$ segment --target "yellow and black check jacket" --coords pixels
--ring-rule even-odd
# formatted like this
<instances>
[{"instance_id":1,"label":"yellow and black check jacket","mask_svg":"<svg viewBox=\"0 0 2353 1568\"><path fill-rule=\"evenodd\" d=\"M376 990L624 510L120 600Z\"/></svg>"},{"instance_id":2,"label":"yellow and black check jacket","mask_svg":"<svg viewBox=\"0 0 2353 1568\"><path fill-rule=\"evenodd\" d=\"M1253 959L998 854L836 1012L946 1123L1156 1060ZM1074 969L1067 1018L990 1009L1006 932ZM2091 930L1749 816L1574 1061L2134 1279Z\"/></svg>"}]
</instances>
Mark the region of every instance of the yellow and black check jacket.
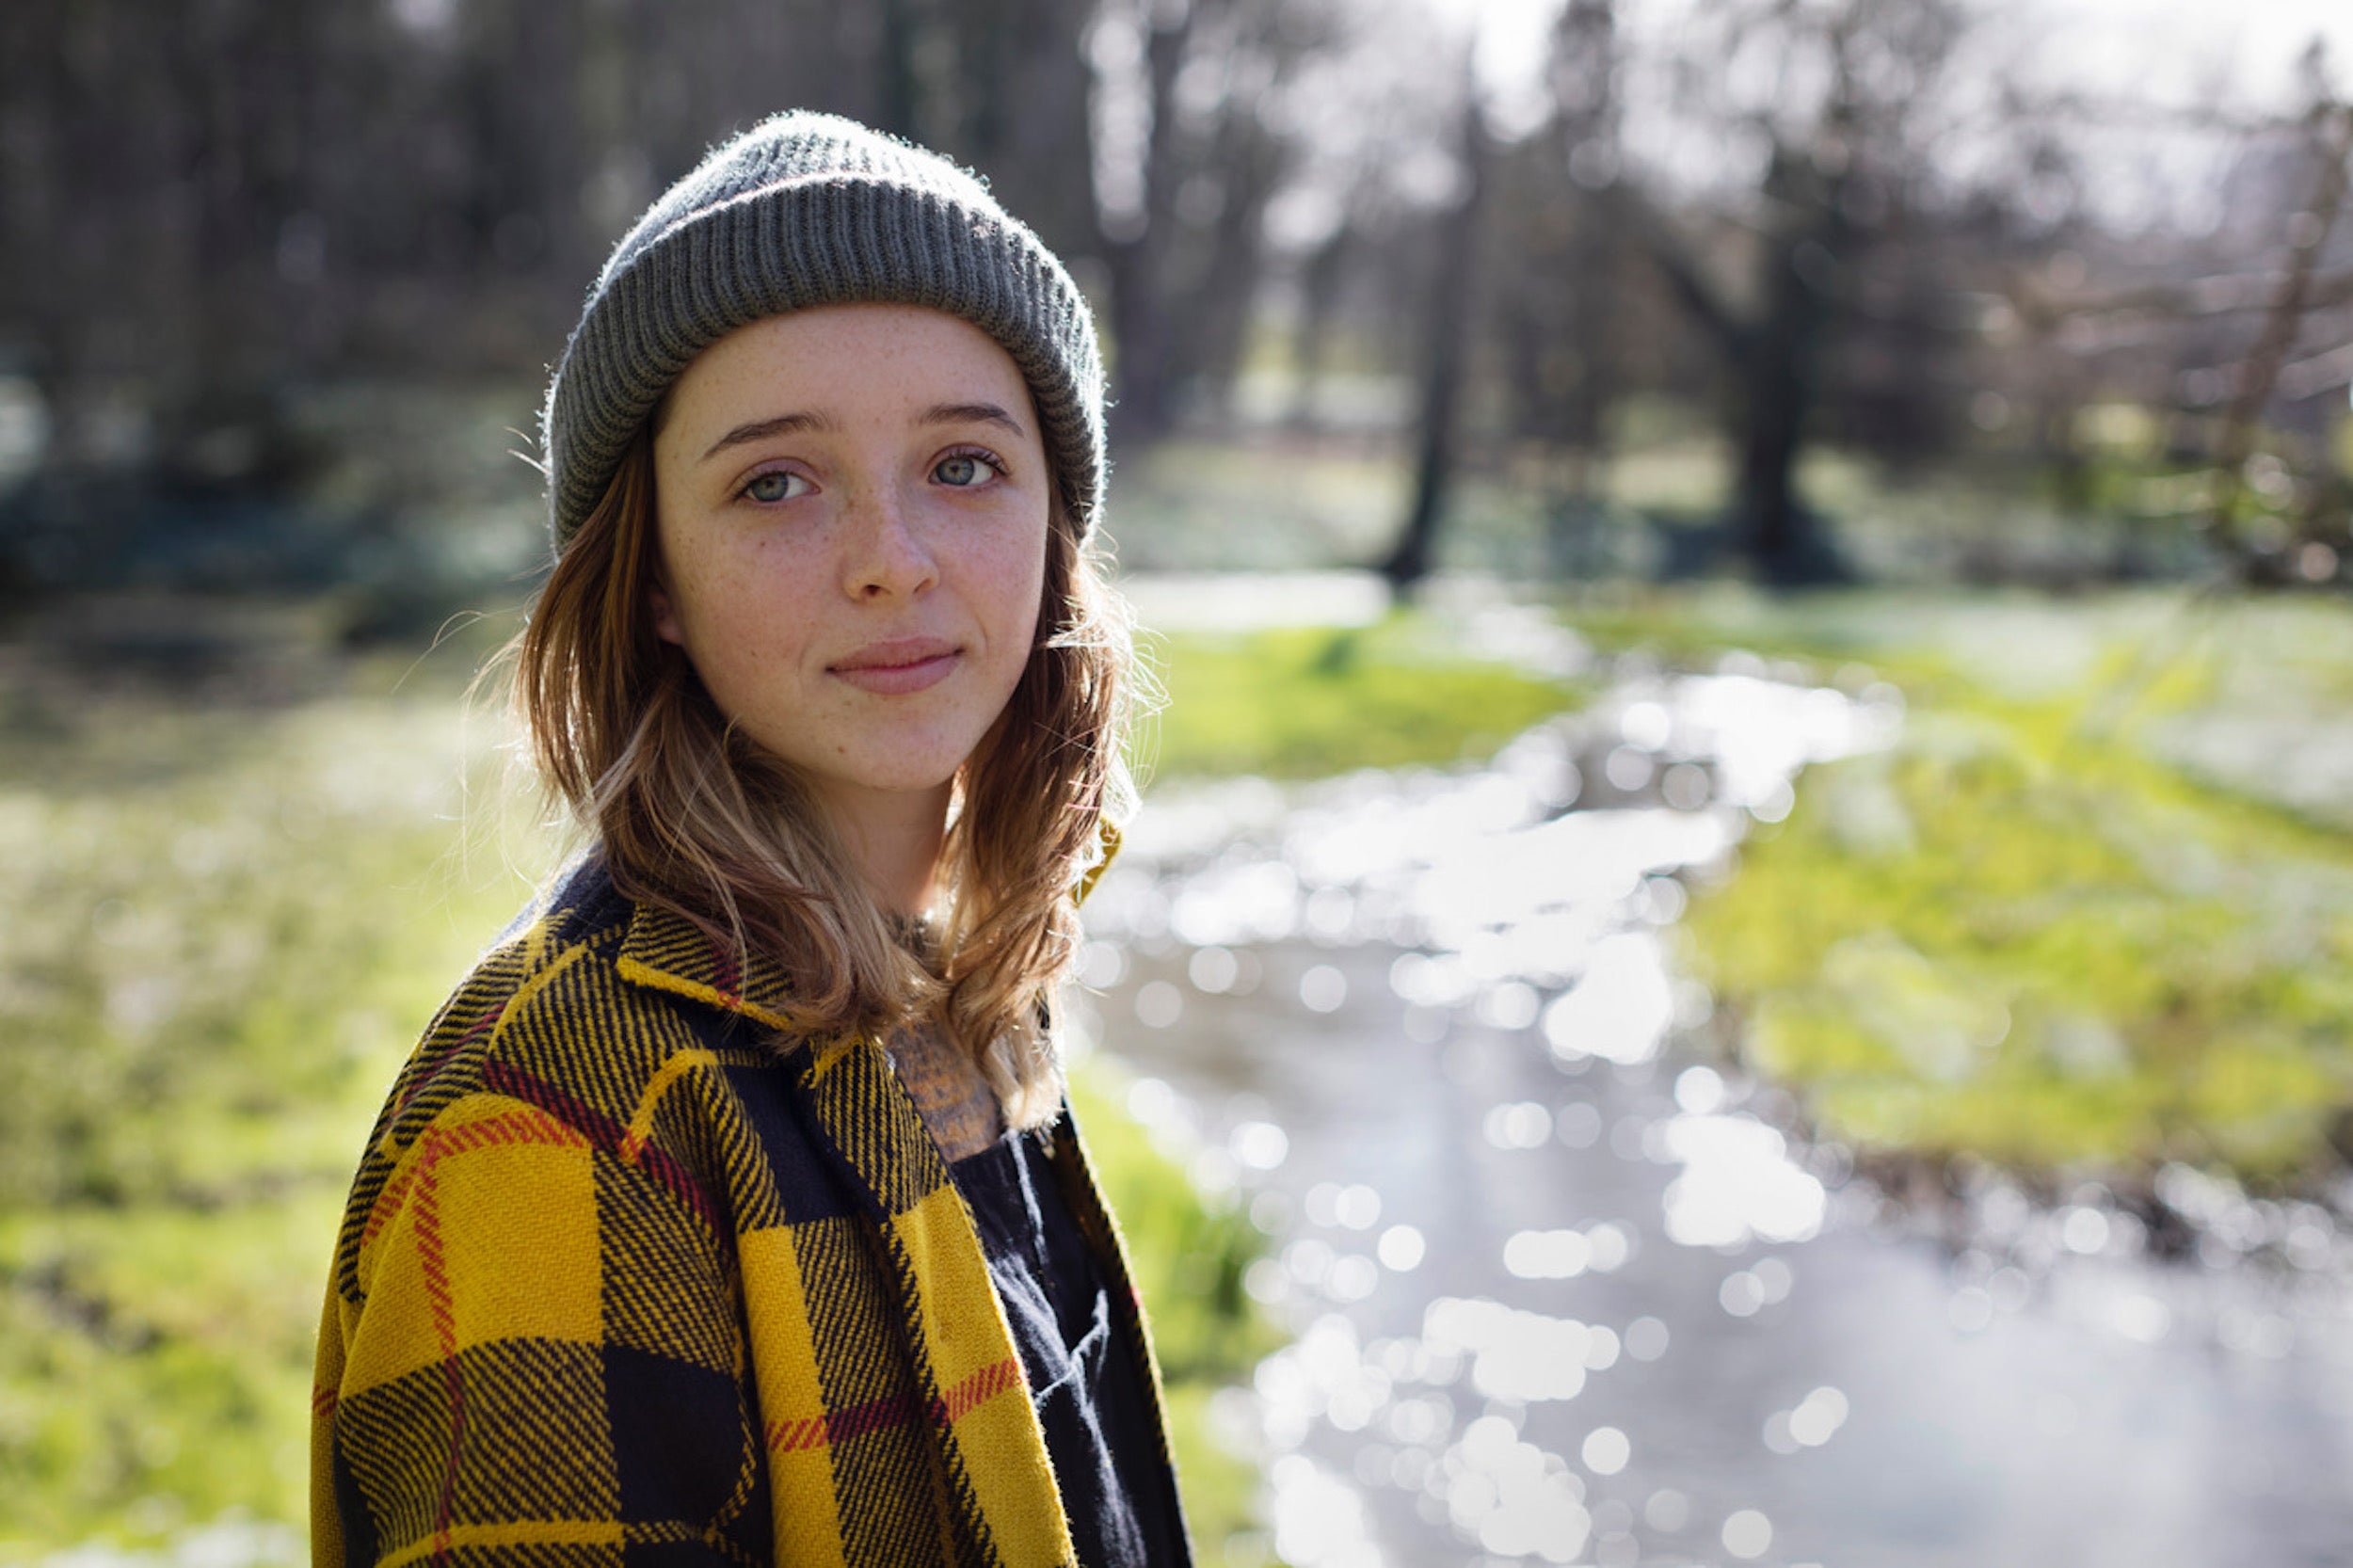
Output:
<instances>
[{"instance_id":1,"label":"yellow and black check jacket","mask_svg":"<svg viewBox=\"0 0 2353 1568\"><path fill-rule=\"evenodd\" d=\"M933 1141L879 1048L862 1040L816 1048L784 1032L779 975L736 971L689 922L622 899L591 858L530 925L488 954L444 1007L395 1083L358 1174L340 1233L318 1349L312 1451L314 1561L344 1562L925 1564L1066 1565L1074 1552L1040 1428L978 1236ZM1052 1139L1054 1167L1104 1270L1158 1410L1158 1374L1116 1235L1066 1116Z\"/></svg>"}]
</instances>

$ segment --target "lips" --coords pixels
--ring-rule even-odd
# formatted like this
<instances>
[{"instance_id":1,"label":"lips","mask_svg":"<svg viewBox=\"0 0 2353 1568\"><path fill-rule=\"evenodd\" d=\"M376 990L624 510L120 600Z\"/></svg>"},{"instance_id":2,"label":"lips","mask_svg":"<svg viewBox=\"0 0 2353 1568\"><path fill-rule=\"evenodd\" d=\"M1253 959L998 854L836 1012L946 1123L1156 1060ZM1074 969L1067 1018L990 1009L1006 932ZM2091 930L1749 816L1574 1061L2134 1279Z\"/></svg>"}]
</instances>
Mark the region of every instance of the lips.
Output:
<instances>
[{"instance_id":1,"label":"lips","mask_svg":"<svg viewBox=\"0 0 2353 1568\"><path fill-rule=\"evenodd\" d=\"M827 666L829 673L863 690L879 695L904 695L924 690L951 674L962 656L956 645L936 638L906 638L882 641L864 646Z\"/></svg>"}]
</instances>

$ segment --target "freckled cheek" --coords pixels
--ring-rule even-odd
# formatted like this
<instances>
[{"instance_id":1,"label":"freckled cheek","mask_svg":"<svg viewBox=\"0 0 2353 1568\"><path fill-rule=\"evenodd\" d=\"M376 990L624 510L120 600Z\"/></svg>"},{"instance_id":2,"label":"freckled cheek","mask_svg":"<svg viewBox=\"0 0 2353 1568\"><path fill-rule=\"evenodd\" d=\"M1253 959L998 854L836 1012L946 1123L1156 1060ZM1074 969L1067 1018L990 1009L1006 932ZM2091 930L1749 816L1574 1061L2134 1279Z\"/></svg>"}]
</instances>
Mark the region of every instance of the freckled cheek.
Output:
<instances>
[{"instance_id":1,"label":"freckled cheek","mask_svg":"<svg viewBox=\"0 0 2353 1568\"><path fill-rule=\"evenodd\" d=\"M990 549L969 559L967 580L993 627L1017 627L1026 632L1033 626L1042 593L1045 542L1042 533L1032 536L1010 531L1006 536L992 542Z\"/></svg>"},{"instance_id":2,"label":"freckled cheek","mask_svg":"<svg viewBox=\"0 0 2353 1568\"><path fill-rule=\"evenodd\" d=\"M675 596L687 634L690 655L724 664L728 673L718 679L738 680L771 677L799 666L808 643L806 630L812 618L796 590L806 587L793 576L752 556L737 562L697 562L695 574L680 581Z\"/></svg>"}]
</instances>

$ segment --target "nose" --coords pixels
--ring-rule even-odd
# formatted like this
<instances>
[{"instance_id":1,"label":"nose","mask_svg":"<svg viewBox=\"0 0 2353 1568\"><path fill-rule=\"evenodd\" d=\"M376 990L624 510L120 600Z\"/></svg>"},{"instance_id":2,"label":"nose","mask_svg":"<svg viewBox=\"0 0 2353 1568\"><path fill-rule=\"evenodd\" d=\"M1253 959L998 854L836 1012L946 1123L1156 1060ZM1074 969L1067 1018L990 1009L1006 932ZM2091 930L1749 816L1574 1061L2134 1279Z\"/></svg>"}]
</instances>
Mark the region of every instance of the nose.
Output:
<instances>
[{"instance_id":1,"label":"nose","mask_svg":"<svg viewBox=\"0 0 2353 1568\"><path fill-rule=\"evenodd\" d=\"M917 525L913 510L893 486L880 484L857 487L846 508L842 558L842 588L854 600L868 601L918 596L937 582L937 567Z\"/></svg>"}]
</instances>

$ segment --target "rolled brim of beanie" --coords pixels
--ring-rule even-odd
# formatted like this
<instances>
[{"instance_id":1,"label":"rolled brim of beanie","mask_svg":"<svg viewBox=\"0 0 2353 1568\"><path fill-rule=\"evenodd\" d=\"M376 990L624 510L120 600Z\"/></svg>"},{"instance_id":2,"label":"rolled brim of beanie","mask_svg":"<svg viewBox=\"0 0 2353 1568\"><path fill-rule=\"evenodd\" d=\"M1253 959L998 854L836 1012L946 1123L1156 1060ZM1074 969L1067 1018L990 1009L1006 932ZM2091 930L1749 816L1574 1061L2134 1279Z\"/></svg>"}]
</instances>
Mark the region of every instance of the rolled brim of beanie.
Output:
<instances>
[{"instance_id":1,"label":"rolled brim of beanie","mask_svg":"<svg viewBox=\"0 0 2353 1568\"><path fill-rule=\"evenodd\" d=\"M964 317L1004 347L1031 389L1062 499L1082 537L1093 526L1102 484L1101 376L1085 303L1061 264L1028 230L994 212L980 212L936 189L826 172L768 184L686 216L602 279L567 348L552 387L544 419L552 528L559 552L597 504L632 439L673 382L704 348L739 328L772 315L829 304L871 301L922 306Z\"/></svg>"}]
</instances>

